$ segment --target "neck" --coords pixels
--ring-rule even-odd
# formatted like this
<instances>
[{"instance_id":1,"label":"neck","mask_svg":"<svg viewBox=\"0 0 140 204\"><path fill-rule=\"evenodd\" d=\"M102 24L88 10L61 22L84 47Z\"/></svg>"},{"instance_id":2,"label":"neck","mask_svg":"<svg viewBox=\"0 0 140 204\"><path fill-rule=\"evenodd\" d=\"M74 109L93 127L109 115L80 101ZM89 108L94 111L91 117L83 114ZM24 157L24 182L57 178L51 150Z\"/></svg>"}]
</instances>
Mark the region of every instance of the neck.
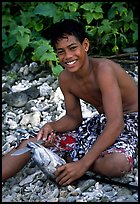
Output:
<instances>
[{"instance_id":1,"label":"neck","mask_svg":"<svg viewBox=\"0 0 140 204\"><path fill-rule=\"evenodd\" d=\"M90 59L91 58L87 57L84 64L81 68L80 70L79 70L75 73L74 74L76 79L81 80L82 80L90 75L92 66L91 65Z\"/></svg>"}]
</instances>

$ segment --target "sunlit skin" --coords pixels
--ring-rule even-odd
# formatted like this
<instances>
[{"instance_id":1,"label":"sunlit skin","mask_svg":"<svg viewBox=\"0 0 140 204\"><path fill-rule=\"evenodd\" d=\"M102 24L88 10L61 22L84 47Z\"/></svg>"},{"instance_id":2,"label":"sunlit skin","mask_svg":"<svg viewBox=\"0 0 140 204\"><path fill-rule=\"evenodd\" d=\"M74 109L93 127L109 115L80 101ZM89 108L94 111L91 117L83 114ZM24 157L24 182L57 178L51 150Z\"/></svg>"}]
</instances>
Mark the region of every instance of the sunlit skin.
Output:
<instances>
[{"instance_id":1,"label":"sunlit skin","mask_svg":"<svg viewBox=\"0 0 140 204\"><path fill-rule=\"evenodd\" d=\"M122 176L122 172L127 172L131 169L129 163L124 155L120 153L116 153L108 154L103 157L99 157L101 153L113 144L123 129L123 113L129 113L138 111L138 90L134 81L124 70L120 65L110 60L102 58L92 58L88 56L89 42L87 38L85 38L82 45L74 35L67 35L66 38L59 39L56 45L56 52L59 58L59 60L64 69L59 76L59 85L64 96L66 114L59 120L45 124L41 129L37 136L38 141L40 139L48 140L48 133L54 130L58 132L62 132L71 131L78 127L82 122L82 113L80 103L80 98L94 106L99 113L105 113L107 120L106 126L92 147L83 158L75 162L70 162L58 168L55 174L57 183L63 186L68 185L82 176L88 170L96 172L109 177ZM49 142L53 147L54 136L52 140L51 137Z\"/></svg>"},{"instance_id":2,"label":"sunlit skin","mask_svg":"<svg viewBox=\"0 0 140 204\"><path fill-rule=\"evenodd\" d=\"M82 120L82 116L79 98L91 104L101 113L105 113L107 118L107 124L104 130L96 142L91 149L81 160L67 164L61 167L59 167L55 174L56 176L56 181L61 185L67 185L79 178L90 168L97 172L101 172L101 168L108 172L108 170L111 177L114 173L119 174L121 167L127 172L130 168L125 156L119 153L115 153L111 155L107 155L104 159L98 159L99 155L103 151L113 143L121 132L123 128L123 113L133 112L138 110L137 88L133 80L118 64L106 59L97 59L88 57L87 52L89 48L89 42L86 38L82 44L82 46L74 36L66 36L69 38L60 39L56 45L56 50L60 63L64 67L64 71L59 75L59 84L64 95L65 99L66 114L63 118L56 122L50 123L51 128L61 132L65 131L72 130L80 125ZM119 164L120 168L118 171L118 164ZM40 137L42 133L37 136ZM109 163L110 160L112 164Z\"/></svg>"}]
</instances>

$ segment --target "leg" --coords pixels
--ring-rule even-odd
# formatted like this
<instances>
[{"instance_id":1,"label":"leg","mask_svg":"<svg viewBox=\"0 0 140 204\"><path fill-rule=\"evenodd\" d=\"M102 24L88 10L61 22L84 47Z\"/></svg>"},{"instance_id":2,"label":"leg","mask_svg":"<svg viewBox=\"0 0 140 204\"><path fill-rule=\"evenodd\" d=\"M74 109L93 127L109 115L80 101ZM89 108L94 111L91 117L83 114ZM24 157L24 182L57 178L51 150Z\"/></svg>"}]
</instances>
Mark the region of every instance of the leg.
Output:
<instances>
[{"instance_id":1,"label":"leg","mask_svg":"<svg viewBox=\"0 0 140 204\"><path fill-rule=\"evenodd\" d=\"M15 149L15 148L13 149L5 155L3 156L2 161L2 181L6 181L9 178L13 176L24 167L29 160L30 158L30 152L28 152L24 154L17 156L11 156L11 152L12 153L18 149L25 147L28 142L31 141L35 142L36 140L35 136L34 138L31 138L27 140L25 140L21 143L19 147Z\"/></svg>"},{"instance_id":2,"label":"leg","mask_svg":"<svg viewBox=\"0 0 140 204\"><path fill-rule=\"evenodd\" d=\"M124 154L118 152L114 152L114 153L107 154L103 157L99 157L91 168L90 170L92 171L108 177L118 177L122 176L128 172L130 171L130 166L129 162Z\"/></svg>"}]
</instances>

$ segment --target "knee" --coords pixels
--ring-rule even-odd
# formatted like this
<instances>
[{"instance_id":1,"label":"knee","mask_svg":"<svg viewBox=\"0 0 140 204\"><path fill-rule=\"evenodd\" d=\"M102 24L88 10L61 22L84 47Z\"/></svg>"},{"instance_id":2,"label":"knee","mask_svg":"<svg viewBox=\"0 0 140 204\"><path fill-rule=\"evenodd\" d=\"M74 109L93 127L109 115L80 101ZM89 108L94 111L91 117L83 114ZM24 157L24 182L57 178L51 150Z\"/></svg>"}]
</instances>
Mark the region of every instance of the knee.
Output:
<instances>
[{"instance_id":1,"label":"knee","mask_svg":"<svg viewBox=\"0 0 140 204\"><path fill-rule=\"evenodd\" d=\"M115 177L123 176L130 171L130 164L128 160L124 154L118 153L117 155L117 153L113 155L114 157L113 159L114 163L113 161L114 165L114 177L117 176Z\"/></svg>"},{"instance_id":2,"label":"knee","mask_svg":"<svg viewBox=\"0 0 140 204\"><path fill-rule=\"evenodd\" d=\"M94 166L93 167L93 171L101 174L108 177L118 177L123 176L130 171L130 164L128 160L124 154L120 153L111 153L113 154L108 154L101 158L97 159L97 161L96 161Z\"/></svg>"}]
</instances>

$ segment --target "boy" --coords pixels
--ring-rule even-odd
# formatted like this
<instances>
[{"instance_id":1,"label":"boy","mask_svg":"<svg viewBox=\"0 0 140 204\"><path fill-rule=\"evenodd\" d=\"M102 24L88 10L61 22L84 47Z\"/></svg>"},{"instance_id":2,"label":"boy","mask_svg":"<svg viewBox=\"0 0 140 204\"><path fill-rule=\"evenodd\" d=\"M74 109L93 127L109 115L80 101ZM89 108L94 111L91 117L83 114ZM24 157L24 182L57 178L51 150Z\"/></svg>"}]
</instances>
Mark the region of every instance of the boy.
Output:
<instances>
[{"instance_id":1,"label":"boy","mask_svg":"<svg viewBox=\"0 0 140 204\"><path fill-rule=\"evenodd\" d=\"M56 121L50 122L44 125L38 133L37 138L33 137L22 142L18 148L18 149L25 146L29 140L34 141L41 139L45 140L51 146L53 146L56 140L58 134L60 138L65 133L77 135L74 137L76 141L71 145L71 149L68 151L69 155L67 158L69 163L58 168L55 173L57 183L64 186L69 184L83 175L88 170L110 177L122 176L133 169L133 161L136 155L137 147L137 129L138 125L137 121L138 113L138 92L137 87L134 81L120 66L120 65L110 60L102 58L102 59L89 57L87 53L89 49L89 41L86 36L84 28L79 22L72 20L64 20L63 22L57 23L53 26L51 36L51 41L59 59L60 63L64 68L64 69L59 76L59 85L63 93L66 111L66 115ZM4 156L2 165L3 169L2 179L5 180L14 175L25 165L30 158L30 154L29 152L16 157L11 157L11 153L17 149L13 148L8 154ZM83 119L80 104L80 98L94 106L98 112L93 118ZM12 165L12 169L11 171L10 165Z\"/></svg>"}]
</instances>

